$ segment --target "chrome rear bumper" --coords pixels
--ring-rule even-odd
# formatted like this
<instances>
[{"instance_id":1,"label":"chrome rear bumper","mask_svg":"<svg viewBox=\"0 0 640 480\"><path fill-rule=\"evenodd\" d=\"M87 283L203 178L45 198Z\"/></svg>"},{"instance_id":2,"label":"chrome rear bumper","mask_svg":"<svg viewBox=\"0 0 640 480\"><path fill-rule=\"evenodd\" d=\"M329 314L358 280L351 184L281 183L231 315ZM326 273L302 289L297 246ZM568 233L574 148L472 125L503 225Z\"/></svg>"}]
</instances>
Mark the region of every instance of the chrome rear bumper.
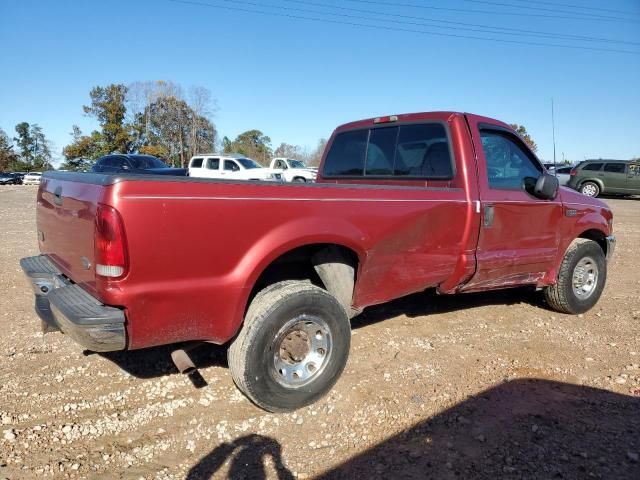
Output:
<instances>
[{"instance_id":1,"label":"chrome rear bumper","mask_svg":"<svg viewBox=\"0 0 640 480\"><path fill-rule=\"evenodd\" d=\"M22 258L20 264L26 276L30 279L35 296L35 309L42 322L42 332L61 331L89 350L100 352L122 350L126 348L127 343L124 311L115 307L105 306L76 284L67 279L45 255Z\"/></svg>"}]
</instances>

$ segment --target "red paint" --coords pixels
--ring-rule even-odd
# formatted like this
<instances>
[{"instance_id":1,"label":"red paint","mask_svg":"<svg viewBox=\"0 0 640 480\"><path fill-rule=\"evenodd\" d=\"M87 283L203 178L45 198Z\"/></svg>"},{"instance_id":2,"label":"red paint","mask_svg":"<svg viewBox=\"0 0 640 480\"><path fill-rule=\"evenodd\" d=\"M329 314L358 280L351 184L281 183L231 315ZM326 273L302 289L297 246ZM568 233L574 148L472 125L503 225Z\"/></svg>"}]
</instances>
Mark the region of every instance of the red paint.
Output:
<instances>
[{"instance_id":1,"label":"red paint","mask_svg":"<svg viewBox=\"0 0 640 480\"><path fill-rule=\"evenodd\" d=\"M352 249L360 260L353 303L356 308L372 305L435 286L441 293L498 288L518 284L548 285L554 282L557 268L569 243L584 231L594 229L609 235L611 213L602 202L563 189L556 201L542 202L523 192L491 191L486 182L484 157L477 138L477 123L506 124L482 117L446 112L399 115L395 122L435 120L448 124L455 159L456 175L452 181L388 180L327 180L318 175L318 185L260 184L216 182L126 181L107 186L44 178L38 196L38 228L46 235L40 251L50 255L66 274L106 304L126 308L129 349L188 340L228 341L240 327L251 289L261 273L279 256L299 246L320 243L336 243ZM100 203L115 208L123 221L129 272L121 279L103 278L82 267L82 256L94 263L94 227L96 207ZM477 201L493 203L496 207L494 227L490 232L483 229L475 206ZM373 118L341 126L333 133L352 128L373 126ZM579 214L570 218L563 213L563 202L570 201ZM53 194L61 186L64 195L64 207L55 205Z\"/></svg>"}]
</instances>

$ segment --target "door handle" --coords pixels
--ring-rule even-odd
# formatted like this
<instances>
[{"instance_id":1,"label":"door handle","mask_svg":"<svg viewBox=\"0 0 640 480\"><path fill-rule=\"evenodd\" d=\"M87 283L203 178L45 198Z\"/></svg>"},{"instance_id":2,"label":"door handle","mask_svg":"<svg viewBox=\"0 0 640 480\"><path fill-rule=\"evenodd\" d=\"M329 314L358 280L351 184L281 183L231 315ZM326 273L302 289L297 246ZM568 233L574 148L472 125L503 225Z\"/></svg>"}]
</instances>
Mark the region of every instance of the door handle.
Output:
<instances>
[{"instance_id":1,"label":"door handle","mask_svg":"<svg viewBox=\"0 0 640 480\"><path fill-rule=\"evenodd\" d=\"M483 225L485 228L491 228L493 224L495 212L495 208L493 204L485 204L484 206Z\"/></svg>"},{"instance_id":2,"label":"door handle","mask_svg":"<svg viewBox=\"0 0 640 480\"><path fill-rule=\"evenodd\" d=\"M54 196L54 203L59 206L62 206L63 202L62 197L62 187L58 186L55 190L53 194Z\"/></svg>"}]
</instances>

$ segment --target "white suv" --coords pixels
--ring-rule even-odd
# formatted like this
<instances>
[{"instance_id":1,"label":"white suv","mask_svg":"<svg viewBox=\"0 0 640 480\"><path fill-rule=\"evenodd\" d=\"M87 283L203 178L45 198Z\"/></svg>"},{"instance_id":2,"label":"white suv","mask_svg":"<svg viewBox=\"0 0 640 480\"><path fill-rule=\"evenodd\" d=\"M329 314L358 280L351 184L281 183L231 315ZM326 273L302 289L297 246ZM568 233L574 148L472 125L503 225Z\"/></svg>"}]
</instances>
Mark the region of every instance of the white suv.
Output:
<instances>
[{"instance_id":1,"label":"white suv","mask_svg":"<svg viewBox=\"0 0 640 480\"><path fill-rule=\"evenodd\" d=\"M254 160L238 154L203 154L192 157L189 162L188 173L190 177L205 178L276 181L282 181L282 175L262 166Z\"/></svg>"}]
</instances>

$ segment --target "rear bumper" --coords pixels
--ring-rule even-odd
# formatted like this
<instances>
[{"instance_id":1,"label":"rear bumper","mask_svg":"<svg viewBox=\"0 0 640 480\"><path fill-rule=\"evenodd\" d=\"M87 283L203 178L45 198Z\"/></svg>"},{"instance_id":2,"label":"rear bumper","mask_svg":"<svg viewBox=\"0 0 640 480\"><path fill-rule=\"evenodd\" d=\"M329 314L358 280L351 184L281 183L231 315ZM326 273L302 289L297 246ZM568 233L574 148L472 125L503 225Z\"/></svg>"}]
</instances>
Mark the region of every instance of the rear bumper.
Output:
<instances>
[{"instance_id":1,"label":"rear bumper","mask_svg":"<svg viewBox=\"0 0 640 480\"><path fill-rule=\"evenodd\" d=\"M615 251L616 243L616 239L614 235L610 235L606 237L607 248L606 252L606 256L607 260L610 260L613 255Z\"/></svg>"},{"instance_id":2,"label":"rear bumper","mask_svg":"<svg viewBox=\"0 0 640 480\"><path fill-rule=\"evenodd\" d=\"M124 350L127 345L124 311L114 307L105 306L76 284L69 281L45 255L22 258L20 263L24 272L31 282L35 297L35 309L42 322L42 332L61 331L89 350L100 352Z\"/></svg>"}]
</instances>

